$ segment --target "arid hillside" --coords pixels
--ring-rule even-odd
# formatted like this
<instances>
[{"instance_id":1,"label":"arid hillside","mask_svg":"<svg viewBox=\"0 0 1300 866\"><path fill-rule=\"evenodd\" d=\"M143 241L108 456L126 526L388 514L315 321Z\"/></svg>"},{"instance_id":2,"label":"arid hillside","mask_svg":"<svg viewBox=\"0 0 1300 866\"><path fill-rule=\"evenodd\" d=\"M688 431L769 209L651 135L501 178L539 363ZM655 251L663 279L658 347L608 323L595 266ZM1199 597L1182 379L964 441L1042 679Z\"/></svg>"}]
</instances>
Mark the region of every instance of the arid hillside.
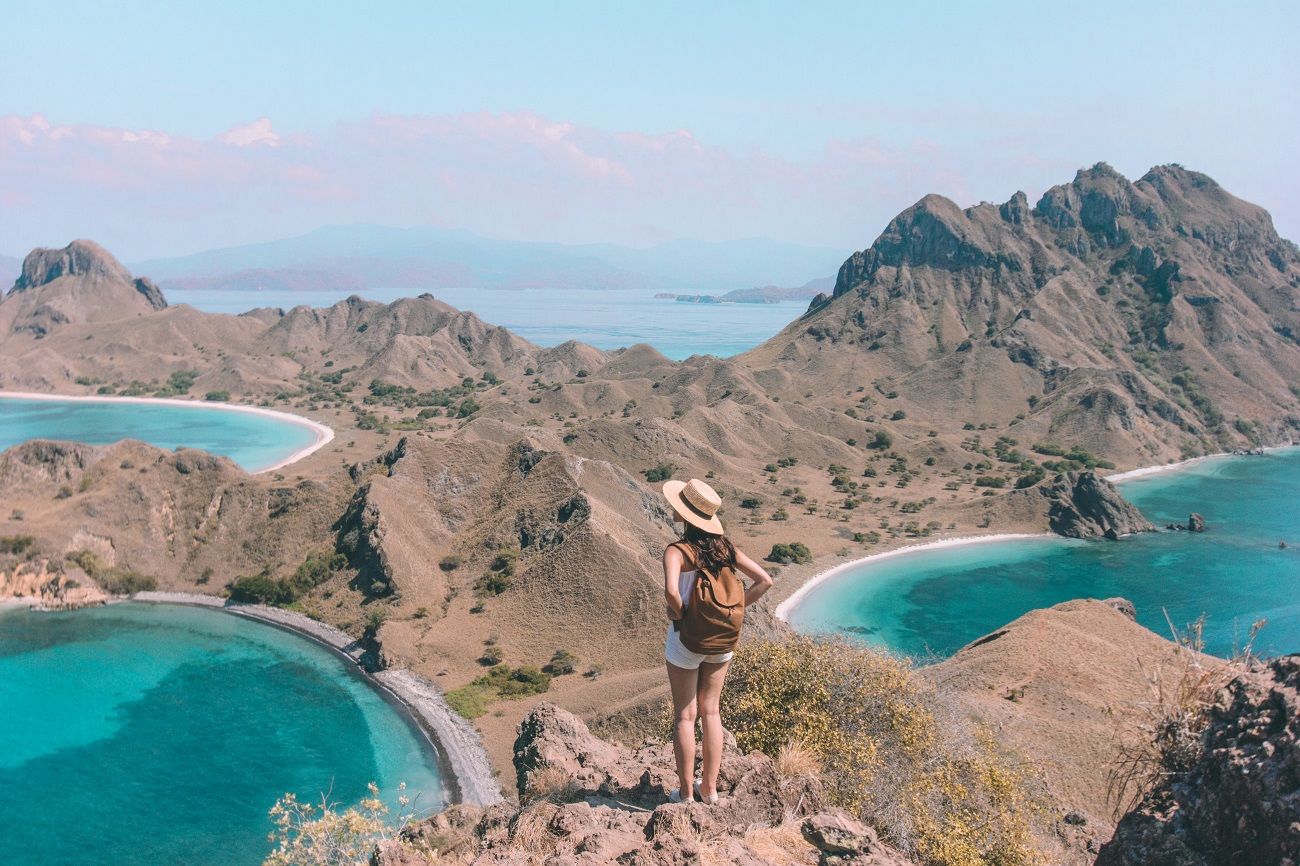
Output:
<instances>
[{"instance_id":1,"label":"arid hillside","mask_svg":"<svg viewBox=\"0 0 1300 866\"><path fill-rule=\"evenodd\" d=\"M645 345L608 353L574 343L544 349L425 295L384 305L353 297L326 309L263 309L233 317L166 305L159 292L88 241L29 254L20 280L0 302L0 387L7 390L224 399L297 411L337 430L331 445L276 473L249 476L228 461L130 443L100 448L31 443L0 454L0 538L31 538L0 557L0 574L74 574L75 580L227 594L294 606L370 640L376 664L395 659L445 687L480 727L496 765L508 776L515 725L542 696L589 719L603 734L633 736L654 724L664 694L659 556L672 531L656 488L666 476L707 476L725 496L723 518L736 542L757 557L796 541L807 546L812 562L775 551L776 590L753 615L757 632L780 631L769 609L824 566L918 539L1010 530L1107 534L1140 527L1090 470L1124 469L1230 448L1289 442L1300 437L1300 253L1273 231L1268 215L1192 171L1161 166L1134 184L1098 165L1029 206L1023 195L965 210L930 196L898 216L872 246L844 263L835 290L766 344L730 360L702 354L674 363ZM1045 676L1037 660L1058 645L1033 641L1024 621L1010 635L947 663L954 676L1015 689ZM1106 700L1067 695L1068 700L991 706L1065 719L1072 700L1094 715ZM1026 750L1078 767L1101 725L1092 715L1090 739ZM1094 778L1070 802L1100 821ZM1034 724L998 719L1013 741Z\"/></svg>"},{"instance_id":2,"label":"arid hillside","mask_svg":"<svg viewBox=\"0 0 1300 866\"><path fill-rule=\"evenodd\" d=\"M940 196L928 196L895 218L871 247L851 257L841 268L833 295L816 300L807 315L738 361L765 374L764 383L787 392L816 380L867 383L871 397L897 392L915 426L950 427L952 423L1014 425L1022 438L1080 445L1119 463L1148 463L1229 446L1253 432L1270 438L1294 430L1300 397L1300 250L1278 236L1266 211L1232 196L1208 177L1176 166L1156 167L1134 184L1103 163L1048 191L1032 208L1021 192L1000 206L986 203L964 210Z\"/></svg>"}]
</instances>

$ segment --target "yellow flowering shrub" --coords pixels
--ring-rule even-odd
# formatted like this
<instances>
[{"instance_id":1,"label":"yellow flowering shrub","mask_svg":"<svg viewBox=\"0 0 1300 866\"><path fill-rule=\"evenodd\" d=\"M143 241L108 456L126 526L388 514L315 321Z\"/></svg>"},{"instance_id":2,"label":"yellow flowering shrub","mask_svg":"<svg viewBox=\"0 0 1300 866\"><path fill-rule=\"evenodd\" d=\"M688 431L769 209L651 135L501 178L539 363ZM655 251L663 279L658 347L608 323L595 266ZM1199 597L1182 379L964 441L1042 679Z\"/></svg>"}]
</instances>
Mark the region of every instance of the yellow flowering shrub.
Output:
<instances>
[{"instance_id":1,"label":"yellow flowering shrub","mask_svg":"<svg viewBox=\"0 0 1300 866\"><path fill-rule=\"evenodd\" d=\"M401 785L398 803L403 813L390 818L388 807L380 800L377 785L369 783L369 795L356 806L342 811L325 797L319 805L299 801L293 793L286 793L269 811L275 829L270 838L277 848L263 861L263 866L368 866L373 851L380 841L395 838L414 815L407 812L411 801L405 793L405 784Z\"/></svg>"},{"instance_id":2,"label":"yellow flowering shrub","mask_svg":"<svg viewBox=\"0 0 1300 866\"><path fill-rule=\"evenodd\" d=\"M791 742L813 751L821 766L824 789L833 802L855 812L898 846L931 866L1024 866L1041 862L1032 841L1031 818L1036 806L1029 792L1031 779L1002 753L993 739L954 714L947 713L931 688L916 676L907 660L843 641L821 641L799 636L785 640L748 643L737 649L722 700L724 720L743 750L756 749L775 757Z\"/></svg>"}]
</instances>

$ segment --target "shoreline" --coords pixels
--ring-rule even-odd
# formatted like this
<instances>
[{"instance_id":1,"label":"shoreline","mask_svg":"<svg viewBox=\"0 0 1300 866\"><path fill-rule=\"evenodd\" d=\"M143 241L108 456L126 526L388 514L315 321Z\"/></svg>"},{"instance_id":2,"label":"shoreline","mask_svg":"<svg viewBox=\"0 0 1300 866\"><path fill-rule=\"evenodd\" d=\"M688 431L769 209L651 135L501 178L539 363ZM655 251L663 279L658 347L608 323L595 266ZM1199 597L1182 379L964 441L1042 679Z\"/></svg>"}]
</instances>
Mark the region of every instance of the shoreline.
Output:
<instances>
[{"instance_id":1,"label":"shoreline","mask_svg":"<svg viewBox=\"0 0 1300 866\"><path fill-rule=\"evenodd\" d=\"M367 671L359 662L362 653L359 641L341 630L295 611L252 604L232 604L220 597L195 593L169 592L140 592L131 596L129 600L149 604L198 606L250 619L293 633L323 646L353 662L355 671L383 696L396 703L430 742L441 770L448 806L455 802L487 806L502 801L503 796L478 733L469 722L452 711L435 684L405 668L390 668L376 672Z\"/></svg>"},{"instance_id":2,"label":"shoreline","mask_svg":"<svg viewBox=\"0 0 1300 866\"><path fill-rule=\"evenodd\" d=\"M933 549L955 547L983 543L1057 537L1053 532L1037 533L1000 533L988 535L958 537L900 547L834 565L811 576L790 595L778 604L773 613L775 618L790 626L789 616L796 606L818 585L848 570L884 559L917 553ZM1228 458L1254 456L1229 452L1219 452L1170 463L1140 467L1102 477L1113 484L1120 485L1128 481L1181 470L1206 461ZM1268 453L1300 447L1294 443L1264 447L1263 452Z\"/></svg>"},{"instance_id":3,"label":"shoreline","mask_svg":"<svg viewBox=\"0 0 1300 866\"><path fill-rule=\"evenodd\" d=\"M334 439L335 431L326 425L301 415L247 404L170 398L99 395L66 395L49 393L8 391L0 390L0 398L55 401L66 400L88 402L152 404L240 412L268 417L284 422L306 427L314 432L315 438L312 444L293 452L275 464L254 470L246 470L250 474L262 474L280 469L302 459L319 450Z\"/></svg>"},{"instance_id":4,"label":"shoreline","mask_svg":"<svg viewBox=\"0 0 1300 866\"><path fill-rule=\"evenodd\" d=\"M1223 451L1165 464L1160 464L1135 468L1102 477L1113 484L1119 485L1128 481L1181 470L1205 462L1224 458L1258 456L1250 453L1242 454L1235 452ZM1289 444L1263 447L1262 451L1266 454L1298 447L1294 442Z\"/></svg>"},{"instance_id":5,"label":"shoreline","mask_svg":"<svg viewBox=\"0 0 1300 866\"><path fill-rule=\"evenodd\" d=\"M1040 539L1056 537L1052 532L1037 533L1000 533L972 536L962 536L902 546L834 565L811 576L790 595L778 604L773 613L775 618L789 625L789 614L815 587L844 572L854 568L887 559L915 554L929 550L953 548L1002 541Z\"/></svg>"}]
</instances>

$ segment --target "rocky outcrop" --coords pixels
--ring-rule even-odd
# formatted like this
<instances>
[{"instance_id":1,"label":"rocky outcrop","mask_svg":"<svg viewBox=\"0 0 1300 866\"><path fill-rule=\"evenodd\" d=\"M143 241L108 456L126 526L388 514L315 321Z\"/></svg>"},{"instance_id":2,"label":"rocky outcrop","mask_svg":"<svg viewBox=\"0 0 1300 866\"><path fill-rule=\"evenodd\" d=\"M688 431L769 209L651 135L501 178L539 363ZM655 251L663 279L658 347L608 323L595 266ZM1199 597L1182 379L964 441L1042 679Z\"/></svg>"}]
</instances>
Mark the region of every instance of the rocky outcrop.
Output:
<instances>
[{"instance_id":1,"label":"rocky outcrop","mask_svg":"<svg viewBox=\"0 0 1300 866\"><path fill-rule=\"evenodd\" d=\"M168 306L160 289L146 277L137 279L105 249L88 240L76 240L63 249L36 248L25 258L20 275L3 299L4 304L0 314L0 328L44 338L63 325L114 320L156 312Z\"/></svg>"},{"instance_id":2,"label":"rocky outcrop","mask_svg":"<svg viewBox=\"0 0 1300 866\"><path fill-rule=\"evenodd\" d=\"M1115 834L1100 853L1096 866L1243 866L1247 864L1294 864L1300 861L1300 655L1277 659L1235 678L1220 694L1202 739L1203 752L1188 774L1172 778L1121 820Z\"/></svg>"},{"instance_id":3,"label":"rocky outcrop","mask_svg":"<svg viewBox=\"0 0 1300 866\"><path fill-rule=\"evenodd\" d=\"M1037 489L1049 500L1048 521L1052 531L1067 537L1116 539L1123 535L1154 530L1152 525L1135 506L1125 500L1114 485L1093 471L1063 474Z\"/></svg>"},{"instance_id":4,"label":"rocky outcrop","mask_svg":"<svg viewBox=\"0 0 1300 866\"><path fill-rule=\"evenodd\" d=\"M648 742L635 751L599 740L577 716L545 703L531 711L520 726L514 754L522 806L500 804L486 808L458 805L408 828L399 839L381 845L371 862L377 866L412 866L425 863L424 851L480 866L546 862L555 866L619 863L631 866L683 866L705 862L728 862L750 866L806 863L908 866L913 862L879 840L873 831L841 811L825 808L819 782L814 777L782 777L772 759L758 753L743 755L728 740L719 780L720 803L668 803L668 792L677 786L670 744Z\"/></svg>"}]
</instances>

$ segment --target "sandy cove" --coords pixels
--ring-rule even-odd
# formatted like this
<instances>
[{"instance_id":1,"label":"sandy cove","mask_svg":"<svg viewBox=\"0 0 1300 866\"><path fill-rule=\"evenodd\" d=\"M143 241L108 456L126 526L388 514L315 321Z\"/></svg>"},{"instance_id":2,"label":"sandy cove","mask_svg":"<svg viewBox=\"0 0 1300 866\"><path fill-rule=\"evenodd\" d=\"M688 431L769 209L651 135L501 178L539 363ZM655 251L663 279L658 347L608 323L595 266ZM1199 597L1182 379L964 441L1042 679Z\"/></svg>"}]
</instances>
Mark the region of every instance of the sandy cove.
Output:
<instances>
[{"instance_id":1,"label":"sandy cove","mask_svg":"<svg viewBox=\"0 0 1300 866\"><path fill-rule=\"evenodd\" d=\"M774 617L789 624L789 615L803 598L820 584L843 573L887 559L914 554L930 550L996 542L1058 537L1050 533L1004 533L943 539L931 542L909 545L842 562L813 574L775 608ZM1250 456L1231 452L1221 452L1170 463L1141 467L1105 476L1106 480L1119 486L1128 481L1181 470L1207 461ZM1300 446L1290 444L1263 448L1267 454Z\"/></svg>"},{"instance_id":2,"label":"sandy cove","mask_svg":"<svg viewBox=\"0 0 1300 866\"><path fill-rule=\"evenodd\" d=\"M282 460L270 466L259 469L249 474L260 474L275 471L304 458L320 449L333 440L335 434L333 429L323 424L300 415L244 404L171 398L86 395L68 395L33 392L0 391L0 398L57 401L70 401L167 405L198 409L208 409L239 412L258 415L305 427L313 431L315 438L313 443L292 453Z\"/></svg>"},{"instance_id":3,"label":"sandy cove","mask_svg":"<svg viewBox=\"0 0 1300 866\"><path fill-rule=\"evenodd\" d=\"M504 799L481 740L471 723L450 709L441 692L434 684L404 668L392 668L372 673L358 665L357 669L379 690L392 698L409 713L434 746L451 800L478 805L490 805ZM191 593L162 592L141 592L131 596L134 602L201 606L252 619L290 631L321 644L358 664L362 652L359 642L347 633L297 612L254 604L231 604L221 597Z\"/></svg>"}]
</instances>

